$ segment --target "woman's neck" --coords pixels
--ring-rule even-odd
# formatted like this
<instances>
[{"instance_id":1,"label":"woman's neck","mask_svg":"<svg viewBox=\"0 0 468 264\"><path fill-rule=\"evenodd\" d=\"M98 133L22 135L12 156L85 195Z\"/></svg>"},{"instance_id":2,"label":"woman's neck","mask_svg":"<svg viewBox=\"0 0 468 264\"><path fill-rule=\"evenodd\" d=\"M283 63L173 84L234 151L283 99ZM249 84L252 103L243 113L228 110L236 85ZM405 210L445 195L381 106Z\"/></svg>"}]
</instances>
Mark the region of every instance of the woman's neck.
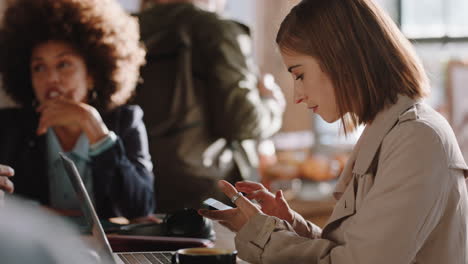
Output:
<instances>
[{"instance_id":1,"label":"woman's neck","mask_svg":"<svg viewBox=\"0 0 468 264\"><path fill-rule=\"evenodd\" d=\"M63 150L63 151L67 152L71 151L74 147L80 136L82 132L80 128L75 126L73 127L53 127L54 131Z\"/></svg>"}]
</instances>

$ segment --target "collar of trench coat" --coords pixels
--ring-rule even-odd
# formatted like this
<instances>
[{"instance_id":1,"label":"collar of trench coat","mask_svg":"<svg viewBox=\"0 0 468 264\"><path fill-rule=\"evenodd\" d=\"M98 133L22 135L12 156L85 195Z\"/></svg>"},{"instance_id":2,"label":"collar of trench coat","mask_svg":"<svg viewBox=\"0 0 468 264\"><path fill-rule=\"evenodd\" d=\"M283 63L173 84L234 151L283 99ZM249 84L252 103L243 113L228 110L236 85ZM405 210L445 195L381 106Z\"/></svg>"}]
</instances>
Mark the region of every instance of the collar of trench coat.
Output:
<instances>
[{"instance_id":1,"label":"collar of trench coat","mask_svg":"<svg viewBox=\"0 0 468 264\"><path fill-rule=\"evenodd\" d=\"M367 125L355 146L345 167L339 178L333 194L336 200L340 199L344 193L354 174L362 175L366 173L371 165L383 139L399 120L400 116L410 108L422 100L415 100L405 96L399 96L397 103L392 105L379 113L371 124Z\"/></svg>"},{"instance_id":2,"label":"collar of trench coat","mask_svg":"<svg viewBox=\"0 0 468 264\"><path fill-rule=\"evenodd\" d=\"M417 111L412 108L423 100L419 99L412 99L406 96L398 96L398 102L388 107L379 113L371 124L367 125L355 146L338 180L337 184L333 193L334 197L337 201L333 212L323 230L322 235L325 235L333 230L335 222L355 213L355 188L354 184L349 184L355 175L363 175L368 172L384 138L395 125L400 121L404 121L408 118L413 119L417 119Z\"/></svg>"},{"instance_id":3,"label":"collar of trench coat","mask_svg":"<svg viewBox=\"0 0 468 264\"><path fill-rule=\"evenodd\" d=\"M423 101L420 99L412 99L406 96L399 96L397 102L379 113L371 124L367 125L355 146L345 167L339 178L333 194L337 202L333 212L323 230L322 235L326 234L332 230L335 222L355 213L355 185L350 183L355 175L364 175L368 172L384 138L397 123L405 121L409 119L417 119L417 113L415 105ZM465 169L465 179L468 175L468 168L464 161L459 165Z\"/></svg>"}]
</instances>

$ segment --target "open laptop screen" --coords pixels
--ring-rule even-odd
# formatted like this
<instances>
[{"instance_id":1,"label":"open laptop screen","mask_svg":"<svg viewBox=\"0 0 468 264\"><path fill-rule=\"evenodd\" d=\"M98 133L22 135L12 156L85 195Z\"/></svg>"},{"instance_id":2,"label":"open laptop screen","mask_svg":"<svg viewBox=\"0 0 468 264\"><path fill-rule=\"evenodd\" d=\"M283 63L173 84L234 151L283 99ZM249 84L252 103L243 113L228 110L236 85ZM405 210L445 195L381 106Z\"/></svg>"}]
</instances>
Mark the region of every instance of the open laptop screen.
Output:
<instances>
[{"instance_id":1,"label":"open laptop screen","mask_svg":"<svg viewBox=\"0 0 468 264\"><path fill-rule=\"evenodd\" d=\"M110 263L114 263L113 259L112 250L103 229L93 205L89 195L86 189L79 173L73 161L64 154L63 153L59 153L69 178L76 193L78 198L87 222L90 225L93 237L96 241L99 248L97 249L99 255Z\"/></svg>"},{"instance_id":2,"label":"open laptop screen","mask_svg":"<svg viewBox=\"0 0 468 264\"><path fill-rule=\"evenodd\" d=\"M63 153L59 153L67 173L78 198L87 222L91 226L93 238L97 244L96 250L103 263L123 264L130 263L164 263L171 263L172 254L168 251L138 252L113 253L108 240L105 234L98 216L74 162ZM211 245L211 241L203 239L168 237L163 241L173 243L177 242L179 246L188 247L206 247ZM139 238L138 241L144 241L147 243L151 241L143 238Z\"/></svg>"}]
</instances>

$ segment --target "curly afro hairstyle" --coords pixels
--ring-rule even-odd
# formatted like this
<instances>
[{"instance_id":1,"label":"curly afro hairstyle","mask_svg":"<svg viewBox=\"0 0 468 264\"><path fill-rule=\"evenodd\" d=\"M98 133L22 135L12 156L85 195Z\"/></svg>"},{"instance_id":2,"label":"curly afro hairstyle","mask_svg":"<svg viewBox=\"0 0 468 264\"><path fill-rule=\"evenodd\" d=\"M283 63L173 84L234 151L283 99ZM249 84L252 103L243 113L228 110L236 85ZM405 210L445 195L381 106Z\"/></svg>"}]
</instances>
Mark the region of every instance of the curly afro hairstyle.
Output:
<instances>
[{"instance_id":1,"label":"curly afro hairstyle","mask_svg":"<svg viewBox=\"0 0 468 264\"><path fill-rule=\"evenodd\" d=\"M84 59L89 73L94 81L94 96L88 102L100 111L108 111L127 102L133 94L137 82L139 78L139 70L145 61L145 51L139 40L139 28L137 20L126 13L115 0L10 0L3 20L3 24L0 30L1 61L0 68L4 89L15 101L25 107L34 105L35 97L32 85L30 67L31 54L34 47L51 40L62 41L74 47Z\"/></svg>"}]
</instances>

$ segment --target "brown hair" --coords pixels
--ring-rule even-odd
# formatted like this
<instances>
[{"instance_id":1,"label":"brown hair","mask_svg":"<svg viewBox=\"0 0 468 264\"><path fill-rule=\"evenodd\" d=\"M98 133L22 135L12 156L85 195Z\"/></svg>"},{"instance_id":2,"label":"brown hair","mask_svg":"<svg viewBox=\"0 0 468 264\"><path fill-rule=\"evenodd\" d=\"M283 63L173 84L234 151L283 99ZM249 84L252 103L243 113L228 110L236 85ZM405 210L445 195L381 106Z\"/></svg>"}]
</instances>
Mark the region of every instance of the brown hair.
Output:
<instances>
[{"instance_id":1,"label":"brown hair","mask_svg":"<svg viewBox=\"0 0 468 264\"><path fill-rule=\"evenodd\" d=\"M310 56L318 60L323 71L329 75L334 86L338 108L345 132L360 124L369 124L381 110L392 104L396 103L399 94L415 99L427 96L427 77L424 70L415 54L411 45L388 16L370 0L303 0L294 7L282 22L276 40L279 47L283 52L291 51Z\"/></svg>"},{"instance_id":2,"label":"brown hair","mask_svg":"<svg viewBox=\"0 0 468 264\"><path fill-rule=\"evenodd\" d=\"M3 20L3 27L0 32L2 52L1 65L4 87L7 93L18 103L25 107L31 106L35 99L31 81L30 64L31 54L34 47L50 40L63 41L75 48L84 59L89 73L93 77L96 96L90 100L90 104L102 111L110 110L127 102L133 94L139 75L139 68L144 62L145 52L139 41L139 27L136 19L127 14L116 1L110 0L16 0L10 2Z\"/></svg>"}]
</instances>

